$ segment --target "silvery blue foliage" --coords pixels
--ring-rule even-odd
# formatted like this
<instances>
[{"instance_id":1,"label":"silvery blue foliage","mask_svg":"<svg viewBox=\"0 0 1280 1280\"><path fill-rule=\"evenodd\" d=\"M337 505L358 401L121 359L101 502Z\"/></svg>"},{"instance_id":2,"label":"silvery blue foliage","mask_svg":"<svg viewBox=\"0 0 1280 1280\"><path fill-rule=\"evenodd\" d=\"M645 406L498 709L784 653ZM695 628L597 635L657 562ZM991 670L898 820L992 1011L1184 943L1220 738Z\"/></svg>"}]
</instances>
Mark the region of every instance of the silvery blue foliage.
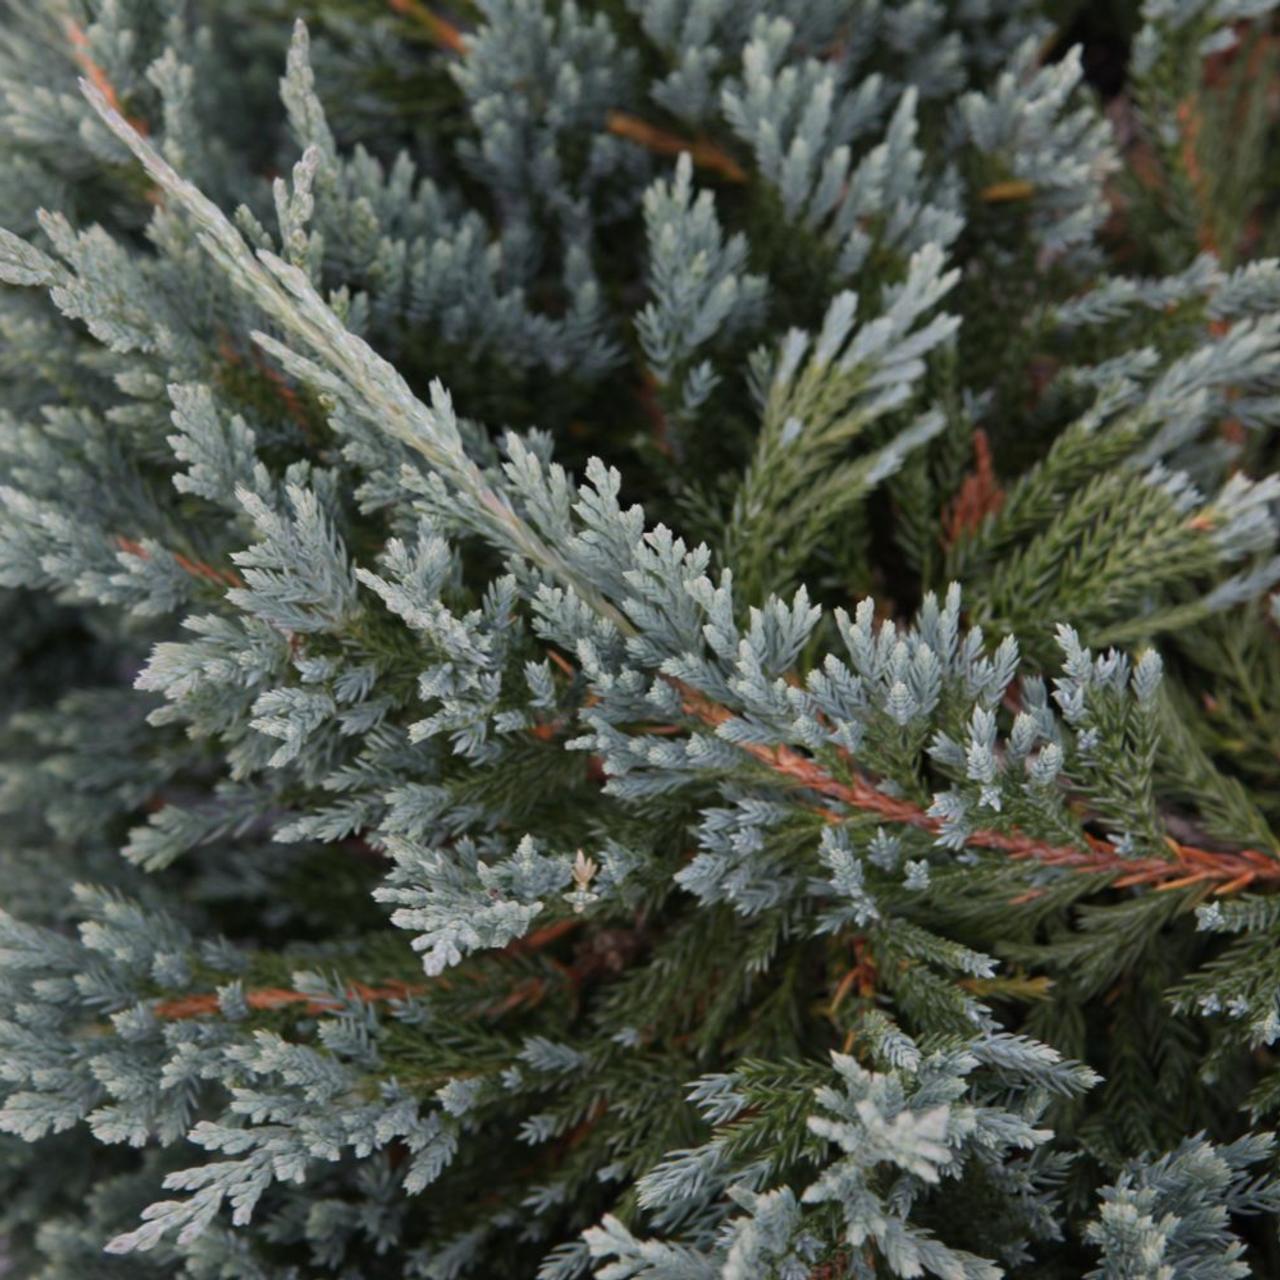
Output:
<instances>
[{"instance_id":1,"label":"silvery blue foliage","mask_svg":"<svg viewBox=\"0 0 1280 1280\"><path fill-rule=\"evenodd\" d=\"M423 969L432 976L459 962L468 951L502 946L524 935L543 908L545 898L568 885L571 877L571 857L557 858L538 853L533 838L525 836L514 851L506 853L498 847L478 847L469 841L458 841L449 850L424 848L393 837L388 840L388 850L396 862L386 886L375 891L379 900L398 904L391 919L399 926L415 933L414 949L423 953Z\"/></svg>"},{"instance_id":2,"label":"silvery blue foliage","mask_svg":"<svg viewBox=\"0 0 1280 1280\"><path fill-rule=\"evenodd\" d=\"M170 1229L191 1239L202 1232L225 1199L234 1207L236 1222L246 1221L260 1195L276 1179L300 1180L310 1160L337 1160L346 1147L365 1155L399 1138L415 1154L404 1183L421 1187L434 1178L453 1155L454 1136L446 1118L421 1114L417 1102L389 1083L376 1103L356 1101L352 1087L376 1057L367 1005L348 1007L345 992L311 975L296 975L296 988L336 1014L323 1035L325 1051L287 1042L268 1032L235 1029L246 1008L236 982L219 994L228 1021L220 1025L162 1020L145 993L151 983L180 989L192 983L197 948L189 933L174 921L107 892L84 888L77 897L86 916L78 942L5 918L0 924L10 959L6 1002L15 1002L4 1026L8 1096L0 1124L31 1139L86 1119L101 1142L140 1146L153 1138L172 1142L180 1133L209 1150L240 1157L169 1175L168 1186L197 1193L188 1199L158 1204L137 1231L110 1246L117 1251L151 1248ZM224 1117L193 1123L203 1082L231 1075L245 1082L231 1089ZM77 1019L92 1015L109 1018L118 1036L103 1037L87 1055L74 1041ZM200 962L235 965L235 954L210 943Z\"/></svg>"},{"instance_id":3,"label":"silvery blue foliage","mask_svg":"<svg viewBox=\"0 0 1280 1280\"><path fill-rule=\"evenodd\" d=\"M829 242L835 252L837 278L853 278L874 246L906 256L928 244L946 248L962 226L955 183L948 174L938 184L925 180L922 153L916 148L916 90L907 88L897 99L876 73L849 85L843 83L844 66L812 59L784 65L797 33L786 19L760 20L743 52L742 74L723 89L723 111L732 128L752 149L760 172L777 190L786 217ZM881 119L888 114L881 141Z\"/></svg>"},{"instance_id":4,"label":"silvery blue foliage","mask_svg":"<svg viewBox=\"0 0 1280 1280\"><path fill-rule=\"evenodd\" d=\"M930 313L954 285L958 274L944 269L945 257L937 245L931 244L911 256L904 281L884 288L881 314L873 321L854 327L860 299L855 292L841 292L830 302L817 338L800 330L790 331L775 357L757 361L764 407L762 427L753 458L736 497L726 533L727 557L738 567L749 589L785 585L819 536L823 521L837 517L902 468L909 455L940 433L945 421L937 409L926 409L881 447L838 465L840 454L879 420L916 402L927 355L947 342L958 324L954 316ZM801 494L817 495L817 501L800 503Z\"/></svg>"},{"instance_id":5,"label":"silvery blue foliage","mask_svg":"<svg viewBox=\"0 0 1280 1280\"><path fill-rule=\"evenodd\" d=\"M397 1274L443 1280L518 1267L543 1279L659 1280L1032 1274L1081 1217L1061 1183L1113 1180L1087 1238L1104 1275L1244 1274L1231 1216L1276 1213L1268 1136L1170 1140L1159 1087L1261 1113L1271 1104L1258 1051L1280 1038L1275 955L1266 787L1244 785L1273 698L1245 684L1211 707L1201 675L1268 670L1260 601L1279 581L1276 477L1255 473L1277 419L1277 273L1272 259L1227 266L1191 248L1167 274L1108 275L1101 228L1118 147L1072 52L1046 63L1040 8L1022 0L600 4L481 0L466 31L425 4L315 6L314 37L276 0L168 10L154 0L87 0L75 19L0 2L0 300L0 584L14 620L0 640L5 687L0 796L14 890L0 925L0 1169L37 1170L3 1217L31 1235L50 1280L115 1268L187 1278ZM1146 3L1136 71L1151 101L1179 58L1225 48L1227 24L1270 5ZM1023 1030L1040 1028L1113 1072L1108 1082ZM1131 1098L1134 1025L1157 1083ZM1177 1055L1204 1035L1200 1076ZM1244 748L1223 728L1246 703Z\"/></svg>"},{"instance_id":6,"label":"silvery blue foliage","mask_svg":"<svg viewBox=\"0 0 1280 1280\"><path fill-rule=\"evenodd\" d=\"M1230 1234L1229 1215L1273 1215L1280 1207L1280 1185L1257 1167L1268 1161L1274 1148L1274 1136L1264 1132L1224 1146L1214 1144L1201 1135L1187 1139L1175 1151L1156 1159L1134 1162L1113 1185L1103 1190L1100 1214L1088 1227L1088 1237L1102 1249L1103 1264L1089 1274L1092 1280L1115 1280L1132 1275L1171 1276L1190 1273L1212 1280L1231 1280L1251 1274L1241 1243Z\"/></svg>"},{"instance_id":7,"label":"silvery blue foliage","mask_svg":"<svg viewBox=\"0 0 1280 1280\"><path fill-rule=\"evenodd\" d=\"M464 150L463 159L492 191L512 233L536 246L540 237L539 218L549 218L563 243L567 270L575 272L575 257L598 218L608 222L628 207L645 172L644 155L606 131L608 111L627 106L634 93L636 55L623 47L603 14L589 15L573 2L556 10L539 0L486 0L481 9L484 22L468 41L467 58L454 67L454 75L467 101L479 137ZM587 258L578 259L575 305L581 309L580 322L591 323L600 304ZM569 151L581 148L584 132L590 134L584 156L570 158ZM550 110L543 109L543 98L554 104Z\"/></svg>"},{"instance_id":8,"label":"silvery blue foliage","mask_svg":"<svg viewBox=\"0 0 1280 1280\"><path fill-rule=\"evenodd\" d=\"M654 378L666 394L670 412L678 422L694 414L720 380L712 363L705 359L692 363L701 349L754 328L762 317L766 293L764 279L744 271L747 259L747 242L740 233L724 241L709 190L693 196L691 160L686 152L679 160L672 183L657 179L645 193L644 204L652 301L637 315L637 330Z\"/></svg>"},{"instance_id":9,"label":"silvery blue foliage","mask_svg":"<svg viewBox=\"0 0 1280 1280\"><path fill-rule=\"evenodd\" d=\"M813 1232L815 1206L834 1205L842 1220L842 1240L854 1257L871 1240L893 1276L996 1277L1004 1273L994 1262L951 1248L910 1221L914 1207L947 1179L958 1177L969 1161L998 1168L1011 1150L1034 1151L1048 1141L1051 1131L1036 1127L1049 1095L1072 1096L1089 1087L1097 1077L1041 1044L1000 1034L925 1055L895 1032L879 1039L878 1052L897 1065L884 1072L868 1071L850 1057L837 1053L808 1097L806 1162L817 1166L798 1195L786 1187L761 1191L787 1167L768 1159L735 1168L734 1143L743 1135L741 1116L754 1114L775 1091L794 1090L797 1106L805 1096L799 1081L788 1084L754 1063L735 1074L705 1078L691 1094L718 1134L706 1148L675 1155L641 1181L641 1203L652 1211L710 1199L718 1186L729 1188L722 1215L743 1207L743 1216L729 1216L707 1244L692 1247L677 1240L641 1239L612 1218L585 1234L593 1256L609 1260L598 1275L676 1280L687 1276L808 1275L820 1249ZM754 1118L745 1127L768 1123Z\"/></svg>"},{"instance_id":10,"label":"silvery blue foliage","mask_svg":"<svg viewBox=\"0 0 1280 1280\"><path fill-rule=\"evenodd\" d=\"M561 372L572 362L586 377L602 373L617 357L612 345L595 330L600 316L597 284L582 248L569 250L564 259L564 283L571 296L570 316L559 320L537 312L528 305L527 216L518 217L503 239L494 239L485 221L422 175L404 151L388 167L361 148L350 158L340 156L316 90L307 29L297 22L281 89L293 135L306 157L294 170L292 193L281 178L275 181L275 200L284 255L318 282L328 274L358 286L369 333L399 346L405 339L395 326L427 324L437 328L443 341L498 347L513 354L517 363L537 363ZM482 37L470 63L477 113L511 108L520 100L484 87L487 43Z\"/></svg>"},{"instance_id":11,"label":"silvery blue foliage","mask_svg":"<svg viewBox=\"0 0 1280 1280\"><path fill-rule=\"evenodd\" d=\"M1036 69L1036 43L1030 40L1021 47L990 93L972 92L959 101L959 127L965 137L982 155L999 159L1012 177L1031 184L1032 225L1045 252L1058 253L1089 244L1108 212L1102 186L1119 164L1109 128L1094 108L1075 97L1083 77L1080 49L1072 49L1060 63Z\"/></svg>"}]
</instances>

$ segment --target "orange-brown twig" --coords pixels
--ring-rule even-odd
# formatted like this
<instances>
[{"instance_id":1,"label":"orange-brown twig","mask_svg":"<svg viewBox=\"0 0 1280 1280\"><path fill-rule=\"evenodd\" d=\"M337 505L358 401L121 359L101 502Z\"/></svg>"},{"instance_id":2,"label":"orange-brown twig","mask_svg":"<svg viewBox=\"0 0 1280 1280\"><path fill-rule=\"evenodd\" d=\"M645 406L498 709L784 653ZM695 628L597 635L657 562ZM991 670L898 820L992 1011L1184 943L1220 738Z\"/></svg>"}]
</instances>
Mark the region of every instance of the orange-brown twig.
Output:
<instances>
[{"instance_id":1,"label":"orange-brown twig","mask_svg":"<svg viewBox=\"0 0 1280 1280\"><path fill-rule=\"evenodd\" d=\"M673 453L670 437L669 424L658 398L658 383L651 371L645 369L639 390L641 406L652 427L651 437L659 451L666 457L671 458Z\"/></svg>"},{"instance_id":2,"label":"orange-brown twig","mask_svg":"<svg viewBox=\"0 0 1280 1280\"><path fill-rule=\"evenodd\" d=\"M92 57L89 51L89 41L83 29L70 17L64 21L64 29L72 48L74 59L83 72L85 77L102 95L110 106L122 116L139 135L146 137L149 132L147 123L138 117L127 115L122 106L115 88L104 70Z\"/></svg>"},{"instance_id":3,"label":"orange-brown twig","mask_svg":"<svg viewBox=\"0 0 1280 1280\"><path fill-rule=\"evenodd\" d=\"M547 651L549 660L555 664L562 672L572 679L576 677L577 672L570 662L562 655L552 649Z\"/></svg>"},{"instance_id":4,"label":"orange-brown twig","mask_svg":"<svg viewBox=\"0 0 1280 1280\"><path fill-rule=\"evenodd\" d=\"M615 110L609 112L606 119L606 128L614 135L635 143L659 155L675 156L688 151L694 164L717 173L729 181L743 184L747 179L746 171L725 151L705 139L690 140L652 125L628 113Z\"/></svg>"},{"instance_id":5,"label":"orange-brown twig","mask_svg":"<svg viewBox=\"0 0 1280 1280\"><path fill-rule=\"evenodd\" d=\"M487 1009L488 1016L497 1018L523 1007L532 1008L540 1004L546 994L548 987L547 979L540 977L530 977L519 984L501 999Z\"/></svg>"},{"instance_id":6,"label":"orange-brown twig","mask_svg":"<svg viewBox=\"0 0 1280 1280\"><path fill-rule=\"evenodd\" d=\"M286 413L298 426L308 439L313 439L312 423L306 408L298 394L280 371L270 364L257 348L252 348L251 353L254 368L270 385L283 406ZM240 368L246 362L227 334L223 333L219 338L217 348L219 356L232 368Z\"/></svg>"},{"instance_id":7,"label":"orange-brown twig","mask_svg":"<svg viewBox=\"0 0 1280 1280\"><path fill-rule=\"evenodd\" d=\"M263 987L245 991L243 998L249 1009L268 1011L301 1004L306 1013L322 1013L341 1008L341 1001L319 998L286 988ZM516 956L536 953L577 929L585 922L579 918L569 918L553 922L518 939L501 948L501 954ZM158 1002L153 1008L155 1015L168 1019L184 1019L216 1012L219 1006L217 993L197 993ZM353 980L347 986L347 998L370 1002L408 998L426 991L426 983L411 984L400 981L389 981L377 987ZM544 979L531 978L516 988L506 999L510 1008L516 1007L530 996L530 984L546 984ZM445 979L435 978L435 985L448 985ZM540 999L542 986L536 991Z\"/></svg>"},{"instance_id":8,"label":"orange-brown twig","mask_svg":"<svg viewBox=\"0 0 1280 1280\"><path fill-rule=\"evenodd\" d=\"M602 1096L593 1102L583 1120L565 1135L560 1144L565 1150L572 1150L581 1145L595 1128L608 1109L606 1100Z\"/></svg>"},{"instance_id":9,"label":"orange-brown twig","mask_svg":"<svg viewBox=\"0 0 1280 1280\"><path fill-rule=\"evenodd\" d=\"M865 1000L874 997L876 989L877 968L867 940L860 936L853 939L855 964L843 974L833 993L828 1010L829 1015L834 1015L850 991L856 987L859 996Z\"/></svg>"},{"instance_id":10,"label":"orange-brown twig","mask_svg":"<svg viewBox=\"0 0 1280 1280\"><path fill-rule=\"evenodd\" d=\"M329 1012L342 1007L342 1001L319 998L288 989L278 988L259 988L244 993L244 1002L251 1010L268 1011L300 1003L307 1013ZM220 1006L216 993L199 993L160 1002L153 1006L153 1012L159 1017L171 1020L185 1019L216 1012ZM353 981L348 988L348 997L369 1002L381 1000L403 999L422 991L425 987L397 982L378 988Z\"/></svg>"},{"instance_id":11,"label":"orange-brown twig","mask_svg":"<svg viewBox=\"0 0 1280 1280\"><path fill-rule=\"evenodd\" d=\"M687 151L695 165L714 172L733 183L745 183L748 174L733 157L715 144L705 139L688 139L653 125L627 112L612 110L606 116L606 129L611 133L659 155L675 156ZM386 0L392 10L419 23L434 42L448 52L465 57L467 53L466 35L456 25L435 13L419 0Z\"/></svg>"},{"instance_id":12,"label":"orange-brown twig","mask_svg":"<svg viewBox=\"0 0 1280 1280\"><path fill-rule=\"evenodd\" d=\"M540 950L579 928L585 921L580 917L572 917L553 922L534 931L510 943L502 949L506 955L520 955L529 954Z\"/></svg>"},{"instance_id":13,"label":"orange-brown twig","mask_svg":"<svg viewBox=\"0 0 1280 1280\"><path fill-rule=\"evenodd\" d=\"M412 19L421 25L433 41L450 52L460 55L465 55L465 36L456 25L433 12L419 0L387 0L389 7L395 12Z\"/></svg>"},{"instance_id":14,"label":"orange-brown twig","mask_svg":"<svg viewBox=\"0 0 1280 1280\"><path fill-rule=\"evenodd\" d=\"M807 1280L845 1280L849 1274L847 1256L839 1255L831 1260L816 1265L809 1273ZM870 1274L874 1274L874 1262L870 1256L870 1249L863 1250L862 1259Z\"/></svg>"},{"instance_id":15,"label":"orange-brown twig","mask_svg":"<svg viewBox=\"0 0 1280 1280\"><path fill-rule=\"evenodd\" d=\"M221 586L244 587L244 581L233 568L220 569L203 561L195 560L181 553L172 552L173 560L188 574ZM115 540L119 550L143 560L150 560L150 554L142 544L120 534Z\"/></svg>"},{"instance_id":16,"label":"orange-brown twig","mask_svg":"<svg viewBox=\"0 0 1280 1280\"><path fill-rule=\"evenodd\" d=\"M966 476L957 495L942 518L944 546L950 549L963 535L976 531L987 515L997 513L1003 505L1004 493L996 478L989 441L985 431L979 427L973 431L974 470Z\"/></svg>"},{"instance_id":17,"label":"orange-brown twig","mask_svg":"<svg viewBox=\"0 0 1280 1280\"><path fill-rule=\"evenodd\" d=\"M1220 248L1207 212L1212 206L1212 193L1208 179L1200 162L1200 146L1202 123L1201 98L1204 93L1222 89L1230 67L1240 55L1249 22L1236 23L1236 43L1229 48L1209 55L1203 63L1201 88L1179 103L1176 114L1181 134L1179 156L1201 213L1197 231L1200 247L1204 250L1218 253ZM1245 72L1250 80L1258 74L1262 58L1276 46L1276 36L1262 35L1254 42L1248 54Z\"/></svg>"},{"instance_id":18,"label":"orange-brown twig","mask_svg":"<svg viewBox=\"0 0 1280 1280\"><path fill-rule=\"evenodd\" d=\"M965 836L966 845L1000 852L1016 860L1028 860L1085 873L1111 875L1113 887L1145 885L1164 891L1198 884L1217 894L1231 894L1252 886L1280 884L1280 860L1254 849L1226 852L1205 850L1165 837L1171 856L1134 859L1121 854L1110 843L1084 835L1085 847L1052 845L1017 830L976 829ZM890 823L905 825L937 835L942 823L911 802L883 793L856 772L848 782L834 777L812 759L786 746L771 747L747 743L739 747L779 776L795 784ZM680 681L670 681L681 695L684 713L712 727L732 717L728 710ZM833 812L826 816L835 821L839 815Z\"/></svg>"},{"instance_id":19,"label":"orange-brown twig","mask_svg":"<svg viewBox=\"0 0 1280 1280\"><path fill-rule=\"evenodd\" d=\"M1193 94L1179 104L1176 114L1181 136L1179 154L1184 171L1201 212L1197 228L1197 236L1201 250L1217 254L1219 252L1215 234L1207 213L1210 203L1210 195L1206 177L1200 164L1198 152L1201 123L1198 95Z\"/></svg>"},{"instance_id":20,"label":"orange-brown twig","mask_svg":"<svg viewBox=\"0 0 1280 1280\"><path fill-rule=\"evenodd\" d=\"M979 199L986 203L1009 203L1029 199L1035 194L1035 185L1029 181L1020 179L1011 179L992 183L978 191Z\"/></svg>"}]
</instances>

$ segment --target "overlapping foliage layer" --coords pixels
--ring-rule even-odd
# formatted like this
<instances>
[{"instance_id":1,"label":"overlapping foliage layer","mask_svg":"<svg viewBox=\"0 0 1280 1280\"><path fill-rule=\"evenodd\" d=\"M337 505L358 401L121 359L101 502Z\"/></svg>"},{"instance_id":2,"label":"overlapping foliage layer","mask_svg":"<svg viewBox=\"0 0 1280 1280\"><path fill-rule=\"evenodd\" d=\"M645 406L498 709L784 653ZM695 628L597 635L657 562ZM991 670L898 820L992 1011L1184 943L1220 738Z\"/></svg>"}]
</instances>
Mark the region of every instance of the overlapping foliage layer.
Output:
<instances>
[{"instance_id":1,"label":"overlapping foliage layer","mask_svg":"<svg viewBox=\"0 0 1280 1280\"><path fill-rule=\"evenodd\" d=\"M1267 0L1161 0L1086 8L1004 0L483 0L437 9L422 0L0 1L0 579L4 592L0 961L0 1222L19 1274L42 1277L784 1280L1016 1276L1218 1280L1280 1273L1275 1113L1280 1107L1280 647L1280 262L1276 261L1277 56ZM1125 50L1124 82L1107 102L1085 80L1079 37Z\"/></svg>"}]
</instances>

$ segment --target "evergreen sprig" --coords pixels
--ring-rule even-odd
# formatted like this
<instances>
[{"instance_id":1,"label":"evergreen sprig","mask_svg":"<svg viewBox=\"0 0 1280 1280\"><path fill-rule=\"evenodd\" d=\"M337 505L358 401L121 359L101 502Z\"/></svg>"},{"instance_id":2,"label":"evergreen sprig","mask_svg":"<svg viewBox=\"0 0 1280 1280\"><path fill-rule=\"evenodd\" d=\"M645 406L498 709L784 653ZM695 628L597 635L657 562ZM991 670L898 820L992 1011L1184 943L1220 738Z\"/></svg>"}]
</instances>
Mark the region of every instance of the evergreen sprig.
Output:
<instances>
[{"instance_id":1,"label":"evergreen sprig","mask_svg":"<svg viewBox=\"0 0 1280 1280\"><path fill-rule=\"evenodd\" d=\"M1271 257L1273 2L1135 5L1125 87L1104 112L1055 5L781 0L595 3L495 0L437 8L419 0L0 3L0 585L5 600L0 949L0 1229L21 1275L515 1278L631 1280L1265 1276L1280 1267L1274 1121L1280 1102L1280 845L1275 834L1280 595L1280 263Z\"/></svg>"}]
</instances>

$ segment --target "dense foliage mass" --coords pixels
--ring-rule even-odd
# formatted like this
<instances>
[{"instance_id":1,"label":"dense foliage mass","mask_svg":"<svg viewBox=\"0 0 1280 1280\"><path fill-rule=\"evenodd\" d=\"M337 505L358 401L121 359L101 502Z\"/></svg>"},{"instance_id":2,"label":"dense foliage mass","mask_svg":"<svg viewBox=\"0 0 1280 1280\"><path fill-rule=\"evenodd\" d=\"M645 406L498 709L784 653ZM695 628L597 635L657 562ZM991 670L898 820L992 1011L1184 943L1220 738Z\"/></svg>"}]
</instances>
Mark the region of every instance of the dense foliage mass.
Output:
<instances>
[{"instance_id":1,"label":"dense foliage mass","mask_svg":"<svg viewBox=\"0 0 1280 1280\"><path fill-rule=\"evenodd\" d=\"M1267 0L1146 0L1140 5L927 0L0 0L0 697L0 1228L19 1276L418 1280L867 1280L877 1277L1205 1280L1280 1275L1280 1064L1280 261L1280 55Z\"/></svg>"}]
</instances>

